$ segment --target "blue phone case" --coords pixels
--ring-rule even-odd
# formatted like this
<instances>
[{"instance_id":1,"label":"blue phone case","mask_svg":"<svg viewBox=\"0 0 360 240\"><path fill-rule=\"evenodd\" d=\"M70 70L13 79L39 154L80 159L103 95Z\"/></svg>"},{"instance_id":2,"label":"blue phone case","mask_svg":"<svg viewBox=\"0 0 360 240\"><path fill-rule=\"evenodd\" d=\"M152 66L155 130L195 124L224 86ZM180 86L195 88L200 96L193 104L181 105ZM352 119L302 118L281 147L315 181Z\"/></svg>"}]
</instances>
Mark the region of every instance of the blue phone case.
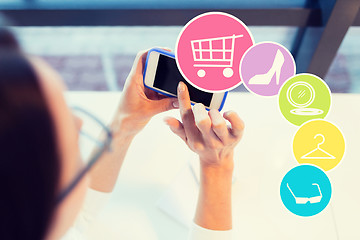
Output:
<instances>
[{"instance_id":1,"label":"blue phone case","mask_svg":"<svg viewBox=\"0 0 360 240\"><path fill-rule=\"evenodd\" d=\"M172 58L175 58L175 54L171 52L158 48L153 48L149 50L147 56L144 70L143 75L143 82L144 86L154 91L170 97L175 97L165 92L160 91L145 84L145 75L147 67L149 56L150 53L154 51L163 54ZM225 92L225 93L218 111L221 111L224 105L225 101L227 97L228 92ZM193 105L195 104L191 102L192 106ZM206 107L207 111L208 110L210 109ZM201 91L200 89L199 91Z\"/></svg>"}]
</instances>

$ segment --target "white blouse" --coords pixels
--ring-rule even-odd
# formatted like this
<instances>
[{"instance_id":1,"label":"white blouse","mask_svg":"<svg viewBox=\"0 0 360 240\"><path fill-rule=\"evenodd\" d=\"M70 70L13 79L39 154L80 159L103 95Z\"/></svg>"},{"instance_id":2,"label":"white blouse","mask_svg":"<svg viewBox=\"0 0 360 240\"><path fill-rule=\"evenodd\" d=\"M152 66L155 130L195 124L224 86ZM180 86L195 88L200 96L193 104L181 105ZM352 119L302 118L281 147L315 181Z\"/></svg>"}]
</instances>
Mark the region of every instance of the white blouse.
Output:
<instances>
[{"instance_id":1,"label":"white blouse","mask_svg":"<svg viewBox=\"0 0 360 240\"><path fill-rule=\"evenodd\" d=\"M61 240L86 240L86 233L91 226L100 211L110 197L111 193L105 193L97 191L90 189L88 189L84 202L82 209L79 214L75 223L69 230ZM232 230L226 231L218 231L206 229L201 227L194 223L193 222L189 233L188 240L232 240Z\"/></svg>"}]
</instances>

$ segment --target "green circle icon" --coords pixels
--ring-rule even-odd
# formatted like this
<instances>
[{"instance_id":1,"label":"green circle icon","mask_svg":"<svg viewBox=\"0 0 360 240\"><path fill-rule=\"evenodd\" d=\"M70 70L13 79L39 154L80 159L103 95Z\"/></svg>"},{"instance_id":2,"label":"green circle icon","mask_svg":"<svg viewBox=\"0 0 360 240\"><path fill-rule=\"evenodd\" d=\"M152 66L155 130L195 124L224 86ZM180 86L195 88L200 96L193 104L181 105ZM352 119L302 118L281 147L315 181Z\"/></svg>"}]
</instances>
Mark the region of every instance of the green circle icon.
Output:
<instances>
[{"instance_id":1,"label":"green circle icon","mask_svg":"<svg viewBox=\"0 0 360 240\"><path fill-rule=\"evenodd\" d=\"M311 74L306 73L304 74L299 74L292 77L284 83L279 92L279 105L282 115L292 124L299 126L305 122L314 119L324 119L330 110L331 102L331 93L329 88L325 82L320 78Z\"/></svg>"}]
</instances>

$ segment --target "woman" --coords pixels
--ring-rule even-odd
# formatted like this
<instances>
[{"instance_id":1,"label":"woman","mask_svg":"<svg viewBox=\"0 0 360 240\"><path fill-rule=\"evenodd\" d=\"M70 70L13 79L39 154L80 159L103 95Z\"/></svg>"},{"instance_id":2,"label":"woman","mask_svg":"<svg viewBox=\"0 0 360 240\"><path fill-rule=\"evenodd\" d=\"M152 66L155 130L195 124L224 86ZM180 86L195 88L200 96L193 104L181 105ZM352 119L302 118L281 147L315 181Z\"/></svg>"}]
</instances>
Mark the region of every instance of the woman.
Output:
<instances>
[{"instance_id":1,"label":"woman","mask_svg":"<svg viewBox=\"0 0 360 240\"><path fill-rule=\"evenodd\" d=\"M0 166L0 180L3 184L3 195L0 199L0 208L1 214L0 239L80 239L95 216L97 210L109 196L113 189L128 148L136 134L140 132L155 114L179 107L182 121L172 118L165 119L171 130L186 142L189 148L199 155L201 170L200 188L197 209L189 239L230 239L231 229L231 185L233 166L233 150L241 138L244 126L240 118L233 112L226 112L222 117L217 110L206 111L202 104L196 104L192 110L187 89L185 83L180 83L178 89L178 99L164 97L143 86L143 70L147 52L140 52L137 56L131 71L126 81L117 113L110 126L112 141L96 153L91 164L84 164L80 159L78 140L82 122L71 111L67 105L63 96L64 86L60 77L53 69L40 59L22 54L13 36L7 30L0 30L0 147L1 151ZM227 127L225 119L231 123L231 127Z\"/></svg>"}]
</instances>

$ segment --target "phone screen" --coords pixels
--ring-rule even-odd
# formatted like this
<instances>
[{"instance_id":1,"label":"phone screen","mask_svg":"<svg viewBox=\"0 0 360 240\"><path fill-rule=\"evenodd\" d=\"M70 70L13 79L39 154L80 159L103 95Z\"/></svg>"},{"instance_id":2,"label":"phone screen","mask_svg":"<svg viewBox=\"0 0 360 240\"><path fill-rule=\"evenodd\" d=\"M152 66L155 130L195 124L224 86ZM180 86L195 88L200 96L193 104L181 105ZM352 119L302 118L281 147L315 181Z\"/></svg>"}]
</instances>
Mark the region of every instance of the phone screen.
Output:
<instances>
[{"instance_id":1,"label":"phone screen","mask_svg":"<svg viewBox=\"0 0 360 240\"><path fill-rule=\"evenodd\" d=\"M159 57L158 64L155 76L154 83L154 87L164 90L177 96L177 87L179 82L182 81L186 84L188 88L191 101L192 101L204 104L206 106L210 106L211 101L214 93L208 93L200 90L194 87L187 82L182 76L177 67L175 59L168 57L164 55L160 54Z\"/></svg>"}]
</instances>

